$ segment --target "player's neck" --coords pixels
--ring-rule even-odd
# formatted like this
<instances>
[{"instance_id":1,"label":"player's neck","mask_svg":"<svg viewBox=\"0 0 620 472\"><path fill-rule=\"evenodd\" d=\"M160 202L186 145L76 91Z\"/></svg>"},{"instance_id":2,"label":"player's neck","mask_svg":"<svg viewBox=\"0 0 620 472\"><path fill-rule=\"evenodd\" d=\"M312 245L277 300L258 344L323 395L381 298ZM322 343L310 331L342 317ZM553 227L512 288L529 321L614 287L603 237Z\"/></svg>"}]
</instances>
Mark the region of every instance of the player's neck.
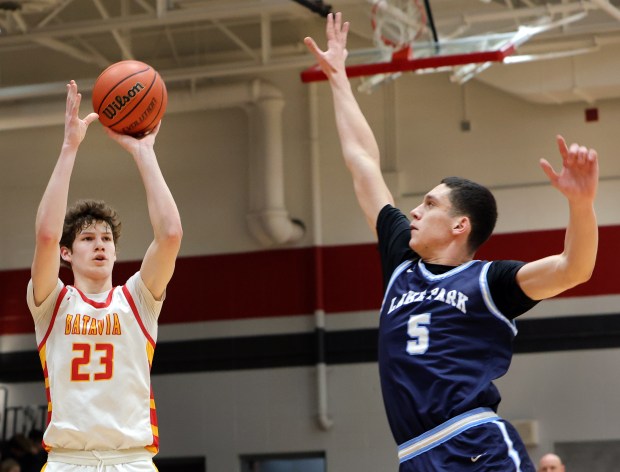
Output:
<instances>
[{"instance_id":1,"label":"player's neck","mask_svg":"<svg viewBox=\"0 0 620 472\"><path fill-rule=\"evenodd\" d=\"M454 267L464 264L472 260L471 258L465 259L439 258L422 258L423 262L426 264L431 264L447 266Z\"/></svg>"},{"instance_id":2,"label":"player's neck","mask_svg":"<svg viewBox=\"0 0 620 472\"><path fill-rule=\"evenodd\" d=\"M87 277L79 276L78 274L74 274L74 286L82 292L88 294L94 294L103 293L108 291L112 289L112 280L111 276L104 279L92 279Z\"/></svg>"},{"instance_id":3,"label":"player's neck","mask_svg":"<svg viewBox=\"0 0 620 472\"><path fill-rule=\"evenodd\" d=\"M472 260L474 255L464 248L456 246L452 246L438 251L428 253L422 256L423 263L434 264L455 267L468 262Z\"/></svg>"}]
</instances>

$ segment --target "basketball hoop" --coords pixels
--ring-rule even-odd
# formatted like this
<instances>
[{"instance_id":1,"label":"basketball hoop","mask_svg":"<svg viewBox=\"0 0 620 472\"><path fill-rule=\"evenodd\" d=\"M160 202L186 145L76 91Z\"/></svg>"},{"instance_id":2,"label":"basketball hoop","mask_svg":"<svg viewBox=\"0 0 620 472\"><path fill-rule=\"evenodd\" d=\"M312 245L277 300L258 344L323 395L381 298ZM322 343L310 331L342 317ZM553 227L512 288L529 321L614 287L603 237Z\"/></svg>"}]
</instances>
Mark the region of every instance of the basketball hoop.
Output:
<instances>
[{"instance_id":1,"label":"basketball hoop","mask_svg":"<svg viewBox=\"0 0 620 472\"><path fill-rule=\"evenodd\" d=\"M373 38L375 44L378 48L387 49L391 53L407 47L426 33L428 20L424 5L418 0L374 0L371 12L371 23L374 34Z\"/></svg>"},{"instance_id":2,"label":"basketball hoop","mask_svg":"<svg viewBox=\"0 0 620 472\"><path fill-rule=\"evenodd\" d=\"M373 40L375 45L381 52L381 60L388 61L410 60L413 56L412 44L428 33L428 18L426 10L421 0L371 0L373 4L371 11L371 23L373 30ZM401 71L393 73L384 73L373 75L369 77L362 77L358 90L365 93L369 93L380 84L394 80L402 75Z\"/></svg>"},{"instance_id":3,"label":"basketball hoop","mask_svg":"<svg viewBox=\"0 0 620 472\"><path fill-rule=\"evenodd\" d=\"M349 58L358 61L346 67L348 78L360 77L358 91L369 93L378 86L395 80L405 72L426 73L449 72L451 82L461 84L471 79L495 63L510 62L505 59L514 54L519 47L535 35L579 21L587 15L586 11L554 20L546 16L532 26L521 25L515 30L505 33L494 33L439 40L428 4L428 0L370 0L373 5L372 12L372 23L374 34L375 49L369 50L350 51ZM301 75L302 82L313 82L327 79L318 64L303 71ZM517 58L514 62L536 59L530 55ZM430 37L420 39L424 34Z\"/></svg>"}]
</instances>

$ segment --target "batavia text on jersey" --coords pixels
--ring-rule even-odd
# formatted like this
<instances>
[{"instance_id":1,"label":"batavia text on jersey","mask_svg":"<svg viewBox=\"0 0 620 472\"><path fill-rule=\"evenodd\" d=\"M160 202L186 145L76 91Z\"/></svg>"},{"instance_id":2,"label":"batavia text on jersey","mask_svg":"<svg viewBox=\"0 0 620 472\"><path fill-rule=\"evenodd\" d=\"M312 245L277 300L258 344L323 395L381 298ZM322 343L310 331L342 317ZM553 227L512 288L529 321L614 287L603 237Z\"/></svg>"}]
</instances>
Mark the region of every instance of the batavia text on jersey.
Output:
<instances>
[{"instance_id":1,"label":"batavia text on jersey","mask_svg":"<svg viewBox=\"0 0 620 472\"><path fill-rule=\"evenodd\" d=\"M67 314L65 322L65 335L122 335L120 319L117 313L112 314L106 314L103 319L97 319L87 315L75 314Z\"/></svg>"}]
</instances>

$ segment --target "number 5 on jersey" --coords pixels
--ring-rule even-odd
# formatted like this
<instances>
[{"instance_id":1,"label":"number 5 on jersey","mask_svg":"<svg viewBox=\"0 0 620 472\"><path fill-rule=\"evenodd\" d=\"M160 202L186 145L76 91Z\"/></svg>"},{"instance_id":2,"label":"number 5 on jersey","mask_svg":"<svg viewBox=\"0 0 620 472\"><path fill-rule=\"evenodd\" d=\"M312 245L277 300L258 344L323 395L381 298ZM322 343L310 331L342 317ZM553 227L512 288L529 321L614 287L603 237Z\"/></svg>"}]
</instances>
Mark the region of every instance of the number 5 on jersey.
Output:
<instances>
[{"instance_id":1,"label":"number 5 on jersey","mask_svg":"<svg viewBox=\"0 0 620 472\"><path fill-rule=\"evenodd\" d=\"M427 350L429 346L429 330L427 325L430 325L431 319L431 313L423 313L425 314L411 315L408 322L408 327L407 331L408 335L411 339L407 342L407 353L411 355L417 355L424 354Z\"/></svg>"}]
</instances>

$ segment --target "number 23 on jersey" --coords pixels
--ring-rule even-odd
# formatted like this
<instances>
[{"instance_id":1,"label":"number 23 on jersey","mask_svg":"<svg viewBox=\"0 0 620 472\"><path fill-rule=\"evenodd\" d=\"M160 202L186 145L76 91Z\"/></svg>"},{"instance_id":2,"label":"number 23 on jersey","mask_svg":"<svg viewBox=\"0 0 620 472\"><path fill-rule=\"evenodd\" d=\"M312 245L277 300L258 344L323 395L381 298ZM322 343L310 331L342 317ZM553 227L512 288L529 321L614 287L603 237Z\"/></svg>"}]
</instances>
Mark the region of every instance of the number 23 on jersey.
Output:
<instances>
[{"instance_id":1,"label":"number 23 on jersey","mask_svg":"<svg viewBox=\"0 0 620 472\"><path fill-rule=\"evenodd\" d=\"M94 380L95 381L111 379L113 374L114 345L109 343L73 343L73 352L77 354L72 358L71 369L71 381L76 381L81 382Z\"/></svg>"}]
</instances>

